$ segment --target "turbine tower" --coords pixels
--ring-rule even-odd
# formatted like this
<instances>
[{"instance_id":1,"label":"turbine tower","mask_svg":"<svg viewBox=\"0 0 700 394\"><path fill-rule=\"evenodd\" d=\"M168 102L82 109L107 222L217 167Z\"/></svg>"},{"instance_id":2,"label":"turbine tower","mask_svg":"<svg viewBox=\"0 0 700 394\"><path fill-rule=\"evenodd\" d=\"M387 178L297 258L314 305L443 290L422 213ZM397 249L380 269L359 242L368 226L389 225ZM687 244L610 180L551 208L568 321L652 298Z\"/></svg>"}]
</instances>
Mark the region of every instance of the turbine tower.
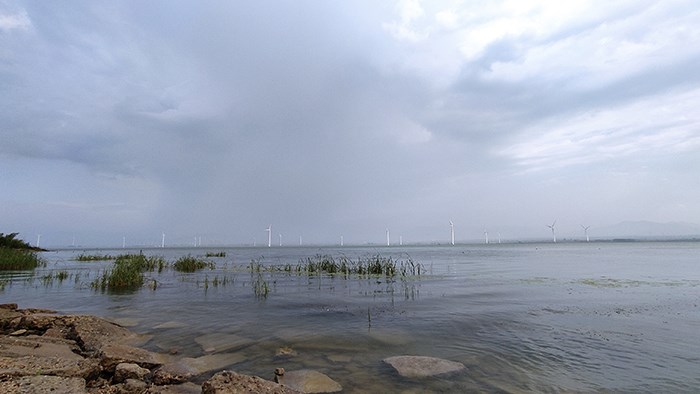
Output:
<instances>
[{"instance_id":1,"label":"turbine tower","mask_svg":"<svg viewBox=\"0 0 700 394\"><path fill-rule=\"evenodd\" d=\"M127 237L123 236L122 248L125 248L126 244L126 238Z\"/></svg>"},{"instance_id":2,"label":"turbine tower","mask_svg":"<svg viewBox=\"0 0 700 394\"><path fill-rule=\"evenodd\" d=\"M161 248L164 248L165 242L165 234L163 231L162 236Z\"/></svg>"},{"instance_id":3,"label":"turbine tower","mask_svg":"<svg viewBox=\"0 0 700 394\"><path fill-rule=\"evenodd\" d=\"M283 234L279 233L279 245L281 248L282 244L282 235Z\"/></svg>"},{"instance_id":4,"label":"turbine tower","mask_svg":"<svg viewBox=\"0 0 700 394\"><path fill-rule=\"evenodd\" d=\"M555 220L552 224L553 225L547 225L547 227L549 227L551 229L553 237L553 242L555 243L557 242L556 239L555 229L556 219Z\"/></svg>"},{"instance_id":5,"label":"turbine tower","mask_svg":"<svg viewBox=\"0 0 700 394\"><path fill-rule=\"evenodd\" d=\"M266 230L268 233L268 247L271 247L271 223L268 228Z\"/></svg>"},{"instance_id":6,"label":"turbine tower","mask_svg":"<svg viewBox=\"0 0 700 394\"><path fill-rule=\"evenodd\" d=\"M449 220L450 225L451 241L451 245L455 245L454 227L454 225L453 221Z\"/></svg>"},{"instance_id":7,"label":"turbine tower","mask_svg":"<svg viewBox=\"0 0 700 394\"><path fill-rule=\"evenodd\" d=\"M302 235L300 235L299 238L299 246L303 246Z\"/></svg>"},{"instance_id":8,"label":"turbine tower","mask_svg":"<svg viewBox=\"0 0 700 394\"><path fill-rule=\"evenodd\" d=\"M489 244L489 239L488 232L485 228L484 230L485 242L487 244Z\"/></svg>"},{"instance_id":9,"label":"turbine tower","mask_svg":"<svg viewBox=\"0 0 700 394\"><path fill-rule=\"evenodd\" d=\"M586 242L590 242L589 236L588 234L588 230L590 227L590 225L588 226L581 225L581 226L584 230L585 235L586 239Z\"/></svg>"},{"instance_id":10,"label":"turbine tower","mask_svg":"<svg viewBox=\"0 0 700 394\"><path fill-rule=\"evenodd\" d=\"M388 227L386 230L386 238L387 246L390 246L390 233Z\"/></svg>"},{"instance_id":11,"label":"turbine tower","mask_svg":"<svg viewBox=\"0 0 700 394\"><path fill-rule=\"evenodd\" d=\"M37 240L36 247L39 248L40 246L41 234L38 234L37 236Z\"/></svg>"},{"instance_id":12,"label":"turbine tower","mask_svg":"<svg viewBox=\"0 0 700 394\"><path fill-rule=\"evenodd\" d=\"M343 235L340 235L340 246L344 246L344 239Z\"/></svg>"}]
</instances>

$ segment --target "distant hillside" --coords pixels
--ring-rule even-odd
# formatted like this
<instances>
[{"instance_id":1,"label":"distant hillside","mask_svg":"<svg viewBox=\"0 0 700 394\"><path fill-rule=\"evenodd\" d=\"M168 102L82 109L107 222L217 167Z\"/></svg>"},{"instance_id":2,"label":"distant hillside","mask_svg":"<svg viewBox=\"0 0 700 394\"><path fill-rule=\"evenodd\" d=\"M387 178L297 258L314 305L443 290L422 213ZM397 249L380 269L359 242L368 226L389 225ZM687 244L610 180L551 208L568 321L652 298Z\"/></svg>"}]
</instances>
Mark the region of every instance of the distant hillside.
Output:
<instances>
[{"instance_id":1,"label":"distant hillside","mask_svg":"<svg viewBox=\"0 0 700 394\"><path fill-rule=\"evenodd\" d=\"M677 222L662 223L647 221L626 221L609 226L596 228L594 232L591 228L591 235L598 237L670 237L681 237L700 236L700 225L691 223Z\"/></svg>"}]
</instances>

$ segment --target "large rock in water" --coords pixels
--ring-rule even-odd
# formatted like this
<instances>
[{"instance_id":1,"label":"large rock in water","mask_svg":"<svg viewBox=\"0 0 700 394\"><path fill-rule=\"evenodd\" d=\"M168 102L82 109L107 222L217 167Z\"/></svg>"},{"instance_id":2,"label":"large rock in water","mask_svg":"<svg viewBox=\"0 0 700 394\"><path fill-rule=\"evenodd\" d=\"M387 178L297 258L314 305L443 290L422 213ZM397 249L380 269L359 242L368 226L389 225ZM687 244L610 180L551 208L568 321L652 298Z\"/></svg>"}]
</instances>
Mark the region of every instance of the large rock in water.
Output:
<instances>
[{"instance_id":1,"label":"large rock in water","mask_svg":"<svg viewBox=\"0 0 700 394\"><path fill-rule=\"evenodd\" d=\"M286 371L282 374L276 376L277 382L283 385L303 393L332 393L342 391L342 386L338 383L326 375L317 371L311 370L300 370L296 371Z\"/></svg>"},{"instance_id":2,"label":"large rock in water","mask_svg":"<svg viewBox=\"0 0 700 394\"><path fill-rule=\"evenodd\" d=\"M298 394L299 392L271 381L266 380L255 376L242 375L232 371L223 371L216 374L202 385L202 394L228 394L249 393L272 394Z\"/></svg>"},{"instance_id":3,"label":"large rock in water","mask_svg":"<svg viewBox=\"0 0 700 394\"><path fill-rule=\"evenodd\" d=\"M420 356L396 356L382 360L386 363L392 366L401 376L411 378L418 378L432 376L464 370L467 368L461 363L432 357Z\"/></svg>"}]
</instances>

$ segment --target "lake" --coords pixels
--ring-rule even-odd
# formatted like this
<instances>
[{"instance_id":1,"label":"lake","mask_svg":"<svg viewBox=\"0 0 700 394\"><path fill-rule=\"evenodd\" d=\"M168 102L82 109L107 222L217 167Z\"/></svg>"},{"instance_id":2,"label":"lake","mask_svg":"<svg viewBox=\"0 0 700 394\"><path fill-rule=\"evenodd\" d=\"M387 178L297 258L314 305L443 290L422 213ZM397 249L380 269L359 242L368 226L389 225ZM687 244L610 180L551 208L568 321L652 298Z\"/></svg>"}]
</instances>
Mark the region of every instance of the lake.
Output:
<instances>
[{"instance_id":1,"label":"lake","mask_svg":"<svg viewBox=\"0 0 700 394\"><path fill-rule=\"evenodd\" d=\"M112 262L75 262L77 254L118 254L140 250L63 250L41 253L48 265L29 273L0 273L6 284L0 294L1 303L16 302L22 308L50 308L65 313L91 314L111 318L137 332L154 335L146 348L160 352L177 351L181 356L198 357L207 354L221 354L228 369L272 379L274 368L319 370L342 384L346 392L554 392L561 391L696 392L700 386L700 242L594 242L546 244L542 243L437 246L347 247L182 248L144 249L143 254L164 256L170 262L184 255L203 256L208 252L226 252L226 257L210 257L216 268L183 274L170 269L146 273L147 285L133 293L115 294L93 290L89 284ZM412 273L390 277L347 275L310 275L264 269L291 264L320 254L355 259L376 256L390 257L403 266L415 263ZM423 379L403 379L381 360L394 355L433 356L463 363L468 371ZM263 282L270 288L266 297L256 293L256 284ZM258 274L247 267L253 260L264 268ZM66 271L69 277L58 281L55 273Z\"/></svg>"}]
</instances>

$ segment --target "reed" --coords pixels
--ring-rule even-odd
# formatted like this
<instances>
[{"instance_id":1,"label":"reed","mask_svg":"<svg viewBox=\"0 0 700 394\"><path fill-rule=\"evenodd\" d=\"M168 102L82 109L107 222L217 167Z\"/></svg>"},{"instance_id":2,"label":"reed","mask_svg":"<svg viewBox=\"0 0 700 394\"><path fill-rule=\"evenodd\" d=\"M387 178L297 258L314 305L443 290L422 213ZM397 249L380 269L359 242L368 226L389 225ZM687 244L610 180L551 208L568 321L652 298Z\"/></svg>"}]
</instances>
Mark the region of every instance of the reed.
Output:
<instances>
[{"instance_id":1,"label":"reed","mask_svg":"<svg viewBox=\"0 0 700 394\"><path fill-rule=\"evenodd\" d=\"M46 264L44 260L39 257L37 253L31 250L15 249L0 247L0 271L17 270L31 270L40 266L45 266Z\"/></svg>"},{"instance_id":2,"label":"reed","mask_svg":"<svg viewBox=\"0 0 700 394\"><path fill-rule=\"evenodd\" d=\"M98 255L100 254L92 255L81 254L75 257L76 262L77 261L87 262L94 261L100 261L115 260L116 258L115 256L107 255Z\"/></svg>"},{"instance_id":3,"label":"reed","mask_svg":"<svg viewBox=\"0 0 700 394\"><path fill-rule=\"evenodd\" d=\"M194 272L200 269L208 268L212 269L216 268L215 267L214 263L188 255L180 258L173 264L173 268L177 271L182 272Z\"/></svg>"},{"instance_id":4,"label":"reed","mask_svg":"<svg viewBox=\"0 0 700 394\"><path fill-rule=\"evenodd\" d=\"M226 252L222 251L218 252L207 252L205 255L205 257L226 257Z\"/></svg>"},{"instance_id":5,"label":"reed","mask_svg":"<svg viewBox=\"0 0 700 394\"><path fill-rule=\"evenodd\" d=\"M156 256L147 257L142 254L125 254L117 256L111 270L107 270L100 276L93 281L91 285L95 289L115 291L128 291L137 289L144 285L144 271L153 271L158 268L160 271L165 264L165 260L162 257Z\"/></svg>"}]
</instances>

